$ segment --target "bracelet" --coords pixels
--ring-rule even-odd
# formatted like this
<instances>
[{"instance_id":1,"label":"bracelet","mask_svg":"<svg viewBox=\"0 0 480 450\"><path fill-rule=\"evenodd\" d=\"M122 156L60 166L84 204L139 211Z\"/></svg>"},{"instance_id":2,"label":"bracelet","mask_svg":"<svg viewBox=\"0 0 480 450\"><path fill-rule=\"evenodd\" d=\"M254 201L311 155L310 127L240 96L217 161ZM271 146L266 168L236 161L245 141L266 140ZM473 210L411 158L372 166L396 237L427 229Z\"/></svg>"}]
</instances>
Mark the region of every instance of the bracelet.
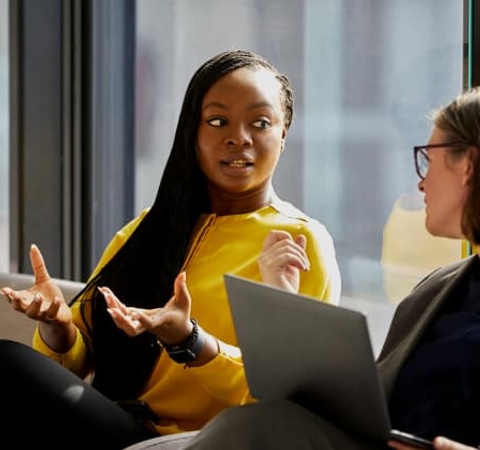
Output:
<instances>
[{"instance_id":1,"label":"bracelet","mask_svg":"<svg viewBox=\"0 0 480 450\"><path fill-rule=\"evenodd\" d=\"M193 329L189 336L188 336L183 340L175 344L168 344L164 342L157 336L157 343L166 350L170 358L176 362L181 363L187 363L196 360L205 345L206 339L206 334L195 319L191 318L190 320L193 325Z\"/></svg>"}]
</instances>

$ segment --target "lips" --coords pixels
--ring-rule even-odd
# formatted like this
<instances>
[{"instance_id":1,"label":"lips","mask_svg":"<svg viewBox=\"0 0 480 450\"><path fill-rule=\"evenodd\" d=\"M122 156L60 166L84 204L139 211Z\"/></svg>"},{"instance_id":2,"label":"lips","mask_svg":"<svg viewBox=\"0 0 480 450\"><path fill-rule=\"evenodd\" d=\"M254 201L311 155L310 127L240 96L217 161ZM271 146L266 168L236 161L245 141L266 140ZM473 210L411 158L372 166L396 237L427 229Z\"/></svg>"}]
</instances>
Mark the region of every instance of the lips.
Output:
<instances>
[{"instance_id":1,"label":"lips","mask_svg":"<svg viewBox=\"0 0 480 450\"><path fill-rule=\"evenodd\" d=\"M235 159L237 160L222 161L223 166L224 165L227 165L234 168L242 168L250 166L254 165L253 164L253 162L241 159Z\"/></svg>"}]
</instances>

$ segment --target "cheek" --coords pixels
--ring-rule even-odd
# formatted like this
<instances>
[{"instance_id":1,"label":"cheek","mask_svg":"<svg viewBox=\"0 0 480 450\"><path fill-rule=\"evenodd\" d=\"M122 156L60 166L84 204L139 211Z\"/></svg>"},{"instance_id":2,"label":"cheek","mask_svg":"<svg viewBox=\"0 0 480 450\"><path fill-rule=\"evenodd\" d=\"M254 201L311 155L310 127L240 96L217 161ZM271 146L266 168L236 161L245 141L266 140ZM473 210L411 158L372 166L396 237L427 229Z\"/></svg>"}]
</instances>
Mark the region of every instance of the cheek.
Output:
<instances>
[{"instance_id":1,"label":"cheek","mask_svg":"<svg viewBox=\"0 0 480 450\"><path fill-rule=\"evenodd\" d=\"M208 168L209 160L207 153L205 150L205 148L198 143L197 142L196 151L196 155L199 166L202 172L204 172Z\"/></svg>"}]
</instances>

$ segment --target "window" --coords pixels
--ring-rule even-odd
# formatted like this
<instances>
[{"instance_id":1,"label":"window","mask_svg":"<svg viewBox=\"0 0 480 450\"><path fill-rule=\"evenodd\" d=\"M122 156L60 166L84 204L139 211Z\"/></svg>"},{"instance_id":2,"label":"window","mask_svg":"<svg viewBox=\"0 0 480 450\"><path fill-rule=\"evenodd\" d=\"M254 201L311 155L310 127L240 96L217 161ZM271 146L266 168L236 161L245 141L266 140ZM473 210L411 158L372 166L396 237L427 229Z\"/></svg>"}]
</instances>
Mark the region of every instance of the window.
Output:
<instances>
[{"instance_id":1,"label":"window","mask_svg":"<svg viewBox=\"0 0 480 450\"><path fill-rule=\"evenodd\" d=\"M342 303L368 311L375 342L380 344L394 306L422 275L435 266L461 257L461 242L444 240L427 235L423 222L423 202L417 191L411 146L428 141L430 129L427 112L461 92L463 84L463 4L447 0L373 0L344 1L334 0L303 0L295 3L289 0L210 1L182 0L137 0L136 73L136 187L135 208L137 212L153 201L163 167L170 150L177 118L186 85L194 70L207 58L228 48L244 48L258 52L274 63L291 78L296 94L296 113L274 181L278 194L294 203L325 224L334 237L343 280Z\"/></svg>"},{"instance_id":2,"label":"window","mask_svg":"<svg viewBox=\"0 0 480 450\"><path fill-rule=\"evenodd\" d=\"M9 259L9 104L8 85L9 81L8 44L8 0L0 0L0 271L8 271Z\"/></svg>"}]
</instances>

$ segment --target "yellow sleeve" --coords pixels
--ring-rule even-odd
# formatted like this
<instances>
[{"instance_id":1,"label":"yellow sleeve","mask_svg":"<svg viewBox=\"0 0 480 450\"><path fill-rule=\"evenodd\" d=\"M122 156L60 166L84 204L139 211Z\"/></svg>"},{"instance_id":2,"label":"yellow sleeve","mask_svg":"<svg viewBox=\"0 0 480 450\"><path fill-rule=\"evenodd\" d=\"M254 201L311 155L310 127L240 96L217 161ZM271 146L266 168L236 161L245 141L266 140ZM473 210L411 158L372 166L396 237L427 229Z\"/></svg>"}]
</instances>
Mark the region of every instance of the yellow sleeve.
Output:
<instances>
[{"instance_id":1,"label":"yellow sleeve","mask_svg":"<svg viewBox=\"0 0 480 450\"><path fill-rule=\"evenodd\" d=\"M229 405L239 405L253 402L256 400L250 395L249 391L240 350L239 348L219 341L219 354L205 365L192 367L187 368L201 381L207 391L208 391L215 397L223 400Z\"/></svg>"},{"instance_id":2,"label":"yellow sleeve","mask_svg":"<svg viewBox=\"0 0 480 450\"><path fill-rule=\"evenodd\" d=\"M341 291L341 278L334 245L334 241L325 226L315 220L311 219L299 231L307 236L307 246L306 251L311 265L309 272L301 272L301 277L299 293L317 298L331 304L338 305L340 301Z\"/></svg>"},{"instance_id":3,"label":"yellow sleeve","mask_svg":"<svg viewBox=\"0 0 480 450\"><path fill-rule=\"evenodd\" d=\"M53 351L42 339L37 326L34 333L33 340L33 348L49 357L74 373L83 378L89 374L91 368L88 363L89 359L88 354L88 350L79 329L77 327L76 339L74 344L71 349L64 353L58 353Z\"/></svg>"}]
</instances>

